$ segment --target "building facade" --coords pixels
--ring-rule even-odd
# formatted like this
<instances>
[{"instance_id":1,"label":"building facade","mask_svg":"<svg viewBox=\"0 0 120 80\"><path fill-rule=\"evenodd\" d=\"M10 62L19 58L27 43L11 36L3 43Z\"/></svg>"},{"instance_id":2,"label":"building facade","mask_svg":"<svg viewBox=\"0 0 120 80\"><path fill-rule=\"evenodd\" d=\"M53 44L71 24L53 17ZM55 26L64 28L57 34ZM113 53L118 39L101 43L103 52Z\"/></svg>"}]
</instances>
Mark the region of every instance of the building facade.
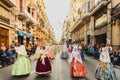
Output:
<instances>
[{"instance_id":1,"label":"building facade","mask_svg":"<svg viewBox=\"0 0 120 80\"><path fill-rule=\"evenodd\" d=\"M90 19L90 1L88 0L73 0L78 3L76 4L77 8L78 8L76 12L77 12L78 16L75 17L73 16L74 17L72 22L74 23L71 25L71 35L73 43L84 43L82 44L90 43L90 38L89 37L91 34ZM74 15L74 12L70 12L73 13Z\"/></svg>"},{"instance_id":2,"label":"building facade","mask_svg":"<svg viewBox=\"0 0 120 80\"><path fill-rule=\"evenodd\" d=\"M37 41L38 45L40 41L41 42L45 44L46 45L51 44L55 41L54 38L55 38L54 33L52 29L52 26L51 26L48 18L45 11L45 7L44 0L37 0L36 5L37 3L37 28L36 29L37 33L36 31Z\"/></svg>"},{"instance_id":3,"label":"building facade","mask_svg":"<svg viewBox=\"0 0 120 80\"><path fill-rule=\"evenodd\" d=\"M27 1L29 0L16 0L17 5L16 10L17 13L16 18L16 39L15 40L17 41L14 41L22 44L23 43L29 44L29 43L33 44L32 43L34 44L34 40L31 39L34 39L34 30L33 30L35 26L36 28L36 9L35 11L36 6L34 1L33 0Z\"/></svg>"},{"instance_id":4,"label":"building facade","mask_svg":"<svg viewBox=\"0 0 120 80\"><path fill-rule=\"evenodd\" d=\"M12 8L16 6L16 4L14 0L6 0L8 1L1 0L0 3L0 43L4 43L8 48L9 46L12 42L13 39L14 41L15 37L13 36L14 34L15 28L14 24L11 23L15 21L15 15L14 8Z\"/></svg>"},{"instance_id":5,"label":"building facade","mask_svg":"<svg viewBox=\"0 0 120 80\"><path fill-rule=\"evenodd\" d=\"M119 17L119 10L120 6L119 8L120 1L116 0L117 1L113 0L79 0L82 1L81 5L83 6L78 9L79 10L78 13L80 10L80 14L78 16L81 14L81 16L79 20L72 22L75 24L71 26L72 28L71 32L71 36L73 40L73 42L76 42L81 43L81 42L86 44L91 43L92 45L97 44L99 45L103 43L106 44L106 43L110 44L115 48L119 48L120 46L120 37L119 35L120 31L119 22L120 24ZM77 2L78 0L74 0L74 2Z\"/></svg>"},{"instance_id":6,"label":"building facade","mask_svg":"<svg viewBox=\"0 0 120 80\"><path fill-rule=\"evenodd\" d=\"M13 42L17 42L22 44L24 43L29 44L37 44L41 42L42 43L46 43L52 38L49 38L47 37L52 35L48 35L50 31L49 30L50 26L51 28L49 21L45 12L45 9L44 0L1 0L0 3L0 11L1 9L0 16L0 47L2 42L3 43L8 47L10 47L10 46ZM55 37L53 37L52 40L54 40L53 38Z\"/></svg>"}]
</instances>

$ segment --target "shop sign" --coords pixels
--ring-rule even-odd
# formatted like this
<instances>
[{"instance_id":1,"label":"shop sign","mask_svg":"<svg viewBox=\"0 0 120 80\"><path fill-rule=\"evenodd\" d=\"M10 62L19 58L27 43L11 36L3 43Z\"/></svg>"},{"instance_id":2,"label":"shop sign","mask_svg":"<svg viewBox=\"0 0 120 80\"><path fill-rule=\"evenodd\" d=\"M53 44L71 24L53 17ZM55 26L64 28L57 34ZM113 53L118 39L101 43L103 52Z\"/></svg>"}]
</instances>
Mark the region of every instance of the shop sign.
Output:
<instances>
[{"instance_id":1,"label":"shop sign","mask_svg":"<svg viewBox=\"0 0 120 80\"><path fill-rule=\"evenodd\" d=\"M24 36L24 33L19 31L18 32L18 36Z\"/></svg>"},{"instance_id":2,"label":"shop sign","mask_svg":"<svg viewBox=\"0 0 120 80\"><path fill-rule=\"evenodd\" d=\"M26 38L32 38L32 36L28 34L26 34Z\"/></svg>"}]
</instances>

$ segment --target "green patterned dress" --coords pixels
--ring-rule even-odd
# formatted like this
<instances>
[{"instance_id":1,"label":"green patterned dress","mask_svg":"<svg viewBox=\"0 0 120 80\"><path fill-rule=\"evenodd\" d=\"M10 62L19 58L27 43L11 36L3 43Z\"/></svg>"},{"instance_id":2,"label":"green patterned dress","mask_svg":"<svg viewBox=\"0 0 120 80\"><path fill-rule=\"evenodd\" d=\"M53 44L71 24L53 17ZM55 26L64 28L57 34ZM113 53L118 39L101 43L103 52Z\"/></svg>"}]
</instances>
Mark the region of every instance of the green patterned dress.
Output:
<instances>
[{"instance_id":1,"label":"green patterned dress","mask_svg":"<svg viewBox=\"0 0 120 80\"><path fill-rule=\"evenodd\" d=\"M14 76L26 75L30 73L31 70L30 65L30 61L27 55L18 55L18 57L14 65L13 66L12 73L10 73Z\"/></svg>"}]
</instances>

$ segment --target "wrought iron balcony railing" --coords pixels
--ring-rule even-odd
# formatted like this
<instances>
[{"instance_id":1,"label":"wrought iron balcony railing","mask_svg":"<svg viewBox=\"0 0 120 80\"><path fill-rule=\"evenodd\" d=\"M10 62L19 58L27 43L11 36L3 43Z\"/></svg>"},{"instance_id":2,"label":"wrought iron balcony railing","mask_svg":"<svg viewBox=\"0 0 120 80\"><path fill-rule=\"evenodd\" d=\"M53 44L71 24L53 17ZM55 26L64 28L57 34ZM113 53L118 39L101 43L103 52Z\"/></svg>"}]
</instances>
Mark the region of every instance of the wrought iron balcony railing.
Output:
<instances>
[{"instance_id":1,"label":"wrought iron balcony railing","mask_svg":"<svg viewBox=\"0 0 120 80\"><path fill-rule=\"evenodd\" d=\"M108 2L109 4L110 0L98 0L93 6L90 10L91 13L93 14L102 7L108 5Z\"/></svg>"}]
</instances>

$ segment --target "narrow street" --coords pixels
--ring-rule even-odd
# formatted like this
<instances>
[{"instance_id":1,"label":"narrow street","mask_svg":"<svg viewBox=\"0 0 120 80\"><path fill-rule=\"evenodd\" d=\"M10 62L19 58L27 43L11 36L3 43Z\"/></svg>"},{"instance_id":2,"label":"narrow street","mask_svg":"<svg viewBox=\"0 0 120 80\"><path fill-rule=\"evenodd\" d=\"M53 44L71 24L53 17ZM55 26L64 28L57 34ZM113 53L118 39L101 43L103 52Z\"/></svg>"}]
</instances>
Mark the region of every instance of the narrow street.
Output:
<instances>
[{"instance_id":1,"label":"narrow street","mask_svg":"<svg viewBox=\"0 0 120 80\"><path fill-rule=\"evenodd\" d=\"M94 75L95 69L98 61L94 59L91 57L86 56L84 61L83 61L87 69L87 74L85 78L74 78L70 76L70 67L69 60L65 59L61 59L60 57L60 53L59 52L56 56L56 59L51 62L52 64L52 73L49 75L41 76L37 76L39 75L35 74L35 70L36 60L34 60L34 56L30 57L32 58L31 65L31 74L26 76L22 76L16 77L11 76L12 65L4 68L0 70L0 80L95 80ZM118 80L120 79L120 77L118 73L120 71L119 69L115 69L117 74Z\"/></svg>"},{"instance_id":2,"label":"narrow street","mask_svg":"<svg viewBox=\"0 0 120 80\"><path fill-rule=\"evenodd\" d=\"M101 62L105 63L105 64L101 64L100 68L98 72L105 71L105 72L102 76L105 80L117 77L118 80L120 80L120 0L51 0L53 1L47 0L0 0L0 80L95 80L95 70L97 66L99 61L97 60L99 57ZM73 72L70 72L70 58L71 53L69 53L69 59L60 59L61 52L57 53L61 50L66 53L69 52L73 52L73 65ZM37 70L43 74L51 72L51 66L44 63L47 52L50 58L56 58L53 60L51 60L52 69L52 73L47 75L37 75L35 72L35 68L38 69L40 68L41 71ZM83 62L87 70L87 75L81 78L79 77L72 77L70 73L75 74L72 76L84 76L85 73L86 75L86 71L78 62L78 66L76 67L77 64L75 59L79 60L79 54L81 51L81 58L83 56L84 50L86 54ZM115 66L116 77L114 74L114 70L112 65L106 64L111 61ZM40 65L36 68L37 61L36 59L40 57L41 55ZM16 58L20 59L14 69L13 64ZM13 75L23 75L25 76L12 76ZM25 56L30 56L30 63L28 57ZM28 75L24 75L24 74L31 73ZM44 69L46 67L50 70ZM36 56L32 55L36 53ZM50 62L46 57L47 61ZM31 64L31 69L29 68ZM83 69L83 71L79 71ZM12 71L12 75L11 75L11 71Z\"/></svg>"}]
</instances>

